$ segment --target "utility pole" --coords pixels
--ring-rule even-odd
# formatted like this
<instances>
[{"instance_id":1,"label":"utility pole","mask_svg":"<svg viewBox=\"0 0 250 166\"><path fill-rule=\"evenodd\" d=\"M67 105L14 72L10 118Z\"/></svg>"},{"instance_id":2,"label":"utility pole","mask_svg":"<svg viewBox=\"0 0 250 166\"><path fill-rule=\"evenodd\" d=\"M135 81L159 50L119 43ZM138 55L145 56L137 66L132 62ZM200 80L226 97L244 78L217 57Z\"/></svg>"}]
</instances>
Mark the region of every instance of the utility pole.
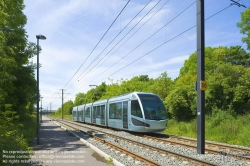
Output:
<instances>
[{"instance_id":1,"label":"utility pole","mask_svg":"<svg viewBox=\"0 0 250 166\"><path fill-rule=\"evenodd\" d=\"M197 96L197 153L200 154L204 154L205 152L205 91L207 87L207 85L205 79L205 71L204 73L205 65L204 67L205 59L205 53L204 49L205 43L204 26L205 28L204 21L204 0L196 0L197 14L196 18L197 20L197 80L196 84Z\"/></svg>"},{"instance_id":2,"label":"utility pole","mask_svg":"<svg viewBox=\"0 0 250 166\"><path fill-rule=\"evenodd\" d=\"M197 14L196 18L197 20L197 78L196 87L195 85L197 92L197 153L200 154L204 154L205 152L205 91L207 88L207 83L205 80L205 48L204 50L205 44L205 35L204 30L205 26L204 19L204 0L196 0ZM230 5L236 5L240 7L246 7L246 6L235 1L236 0L231 0L233 3Z\"/></svg>"},{"instance_id":3,"label":"utility pole","mask_svg":"<svg viewBox=\"0 0 250 166\"><path fill-rule=\"evenodd\" d=\"M63 119L63 102L64 96L63 98L64 90L66 89L59 89L62 90L62 121Z\"/></svg>"}]
</instances>

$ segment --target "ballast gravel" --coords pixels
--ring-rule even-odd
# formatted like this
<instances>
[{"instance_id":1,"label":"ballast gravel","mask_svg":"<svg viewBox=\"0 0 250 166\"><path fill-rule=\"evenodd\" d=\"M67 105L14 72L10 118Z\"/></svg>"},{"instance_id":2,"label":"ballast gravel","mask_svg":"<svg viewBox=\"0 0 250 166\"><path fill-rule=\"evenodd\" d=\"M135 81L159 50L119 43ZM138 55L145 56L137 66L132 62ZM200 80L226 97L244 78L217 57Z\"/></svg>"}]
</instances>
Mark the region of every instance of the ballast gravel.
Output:
<instances>
[{"instance_id":1,"label":"ballast gravel","mask_svg":"<svg viewBox=\"0 0 250 166\"><path fill-rule=\"evenodd\" d=\"M204 160L217 165L230 166L246 166L250 165L246 160L244 156L240 158L236 158L220 155L209 154L205 154L199 155L195 150L188 148L176 145L170 145L165 143L161 143L135 136L123 131L115 131L105 128L101 128L102 131L117 135L121 137L126 138L155 147L172 151L176 153L185 155L200 159L200 160ZM101 137L104 138L106 142L110 142L138 155L143 156L160 164L164 166L178 166L182 165L187 166L199 165L171 155L165 154L142 147L138 145L138 146L128 142L104 135L106 136ZM116 150L109 147L104 144L97 141L91 138L86 141L93 145L121 163L127 166L142 166L146 165L146 164ZM84 126L80 129L86 132L94 132L88 129L84 128L85 123L80 125ZM68 129L72 132L79 135L80 134L72 129ZM101 129L93 125L93 131L95 128L99 130ZM91 126L87 125L88 128ZM96 133L97 135L101 133ZM80 126L74 126L79 127Z\"/></svg>"}]
</instances>

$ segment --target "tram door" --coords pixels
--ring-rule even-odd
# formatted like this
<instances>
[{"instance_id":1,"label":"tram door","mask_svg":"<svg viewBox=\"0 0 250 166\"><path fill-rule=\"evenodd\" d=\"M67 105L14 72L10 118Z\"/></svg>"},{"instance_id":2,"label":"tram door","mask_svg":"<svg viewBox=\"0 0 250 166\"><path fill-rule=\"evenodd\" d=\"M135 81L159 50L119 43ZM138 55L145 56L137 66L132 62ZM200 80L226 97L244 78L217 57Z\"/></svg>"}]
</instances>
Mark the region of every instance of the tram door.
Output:
<instances>
[{"instance_id":1,"label":"tram door","mask_svg":"<svg viewBox=\"0 0 250 166\"><path fill-rule=\"evenodd\" d=\"M101 110L100 114L102 115L100 115L101 119L101 124L104 125L105 125L105 105L102 105L100 106L101 108L100 112Z\"/></svg>"},{"instance_id":2,"label":"tram door","mask_svg":"<svg viewBox=\"0 0 250 166\"><path fill-rule=\"evenodd\" d=\"M92 118L93 116L92 123L96 123L96 118L97 106L94 106L93 109L93 113Z\"/></svg>"},{"instance_id":3,"label":"tram door","mask_svg":"<svg viewBox=\"0 0 250 166\"><path fill-rule=\"evenodd\" d=\"M124 101L126 102L123 102L123 128L126 128L127 130L128 126L128 101Z\"/></svg>"}]
</instances>

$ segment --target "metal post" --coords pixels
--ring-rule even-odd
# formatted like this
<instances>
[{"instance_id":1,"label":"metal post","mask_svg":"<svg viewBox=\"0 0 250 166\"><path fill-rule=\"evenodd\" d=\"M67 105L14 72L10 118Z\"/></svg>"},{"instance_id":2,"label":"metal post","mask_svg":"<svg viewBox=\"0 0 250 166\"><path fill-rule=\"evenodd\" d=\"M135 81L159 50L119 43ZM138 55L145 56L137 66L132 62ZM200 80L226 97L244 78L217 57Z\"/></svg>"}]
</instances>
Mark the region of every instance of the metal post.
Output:
<instances>
[{"instance_id":1,"label":"metal post","mask_svg":"<svg viewBox=\"0 0 250 166\"><path fill-rule=\"evenodd\" d=\"M39 91L39 39L44 40L46 39L46 37L42 35L36 35L37 41L37 132L36 130L37 134L37 145L39 145L39 96L40 98Z\"/></svg>"},{"instance_id":2,"label":"metal post","mask_svg":"<svg viewBox=\"0 0 250 166\"><path fill-rule=\"evenodd\" d=\"M40 114L41 118L41 124L42 122L42 108L43 110L42 105L42 98L44 97L41 97L41 110Z\"/></svg>"},{"instance_id":3,"label":"metal post","mask_svg":"<svg viewBox=\"0 0 250 166\"><path fill-rule=\"evenodd\" d=\"M62 121L63 119L63 88L62 90Z\"/></svg>"},{"instance_id":4,"label":"metal post","mask_svg":"<svg viewBox=\"0 0 250 166\"><path fill-rule=\"evenodd\" d=\"M39 38L37 38L37 132L36 130L37 134L37 145L39 145Z\"/></svg>"},{"instance_id":5,"label":"metal post","mask_svg":"<svg viewBox=\"0 0 250 166\"><path fill-rule=\"evenodd\" d=\"M204 33L204 0L196 0L197 6L197 153L200 154L204 154L205 152L205 93L203 85L205 85L206 87L204 67L205 59L204 44L205 46Z\"/></svg>"},{"instance_id":6,"label":"metal post","mask_svg":"<svg viewBox=\"0 0 250 166\"><path fill-rule=\"evenodd\" d=\"M63 119L63 93L64 89L60 89L62 90L62 121Z\"/></svg>"}]
</instances>

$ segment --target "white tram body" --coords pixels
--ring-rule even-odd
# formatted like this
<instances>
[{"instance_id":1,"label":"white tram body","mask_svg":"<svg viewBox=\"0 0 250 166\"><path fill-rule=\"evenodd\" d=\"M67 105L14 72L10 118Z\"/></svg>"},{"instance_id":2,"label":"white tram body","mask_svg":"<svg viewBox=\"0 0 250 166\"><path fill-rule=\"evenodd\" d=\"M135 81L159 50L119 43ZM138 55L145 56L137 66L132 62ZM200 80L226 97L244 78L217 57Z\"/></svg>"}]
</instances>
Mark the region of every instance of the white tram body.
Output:
<instances>
[{"instance_id":1,"label":"white tram body","mask_svg":"<svg viewBox=\"0 0 250 166\"><path fill-rule=\"evenodd\" d=\"M163 103L161 99L156 95L152 93L140 92L134 92L130 93L95 102L74 107L72 111L72 120L103 126L124 130L139 132L160 132L165 130L168 120L166 115L167 113Z\"/></svg>"}]
</instances>

